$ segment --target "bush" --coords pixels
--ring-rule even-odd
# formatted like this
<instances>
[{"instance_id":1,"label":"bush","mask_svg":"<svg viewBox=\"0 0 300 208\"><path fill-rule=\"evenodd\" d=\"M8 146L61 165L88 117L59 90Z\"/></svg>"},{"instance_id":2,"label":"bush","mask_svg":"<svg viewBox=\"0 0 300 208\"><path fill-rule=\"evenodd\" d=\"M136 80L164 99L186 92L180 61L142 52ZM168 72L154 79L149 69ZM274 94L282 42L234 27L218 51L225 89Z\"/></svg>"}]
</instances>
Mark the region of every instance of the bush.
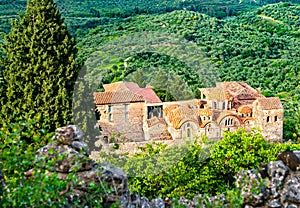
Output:
<instances>
[{"instance_id":1,"label":"bush","mask_svg":"<svg viewBox=\"0 0 300 208\"><path fill-rule=\"evenodd\" d=\"M136 192L151 199L158 197L178 198L184 196L190 199L198 194L217 195L221 193L228 193L229 199L234 201L239 204L240 198L236 197L238 190L234 189L234 177L238 171L257 168L261 165L276 159L277 154L281 151L290 150L300 150L300 145L291 143L268 143L262 136L259 131L255 130L246 133L245 129L239 129L234 132L225 132L222 140L216 143L205 139L201 142L186 143L186 145L169 147L159 144L149 144L144 148L142 148L142 152L129 156L123 155L119 158L118 155L108 156L101 158L124 169L130 175L129 184L131 192ZM170 165L173 161L178 161L174 164Z\"/></svg>"},{"instance_id":2,"label":"bush","mask_svg":"<svg viewBox=\"0 0 300 208\"><path fill-rule=\"evenodd\" d=\"M34 122L28 122L19 120L19 122L6 125L1 127L0 132L0 153L0 174L3 173L6 183L6 187L0 184L0 201L1 207L59 207L82 206L101 207L104 198L98 197L104 195L101 187L90 185L90 195L68 201L66 194L71 186L75 186L78 182L75 173L70 173L66 180L60 180L57 175L57 173L49 173L48 170L51 170L53 160L49 160L37 161L35 158L35 154L36 150L48 142L53 134L45 132L44 130L36 131L31 128ZM33 168L31 177L26 179L24 173ZM28 144L26 141L27 137L34 138L35 144Z\"/></svg>"}]
</instances>

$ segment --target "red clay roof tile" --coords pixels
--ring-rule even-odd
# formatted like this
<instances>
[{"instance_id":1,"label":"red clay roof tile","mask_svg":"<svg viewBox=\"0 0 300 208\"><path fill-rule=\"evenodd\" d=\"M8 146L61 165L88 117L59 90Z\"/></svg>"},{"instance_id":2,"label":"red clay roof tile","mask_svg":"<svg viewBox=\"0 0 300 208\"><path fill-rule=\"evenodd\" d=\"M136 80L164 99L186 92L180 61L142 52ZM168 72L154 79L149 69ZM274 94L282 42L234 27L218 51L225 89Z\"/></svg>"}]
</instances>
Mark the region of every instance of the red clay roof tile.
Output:
<instances>
[{"instance_id":1,"label":"red clay roof tile","mask_svg":"<svg viewBox=\"0 0 300 208\"><path fill-rule=\"evenodd\" d=\"M282 104L279 98L275 97L270 97L266 98L261 98L257 99L258 103L262 108L264 110L280 109L284 109L283 108Z\"/></svg>"},{"instance_id":2,"label":"red clay roof tile","mask_svg":"<svg viewBox=\"0 0 300 208\"><path fill-rule=\"evenodd\" d=\"M104 85L105 92L98 92L94 93L94 101L96 105L106 104L121 103L139 102L154 103L161 103L161 100L159 98L151 88L140 88L137 83L129 82L115 82L117 83L113 83Z\"/></svg>"}]
</instances>

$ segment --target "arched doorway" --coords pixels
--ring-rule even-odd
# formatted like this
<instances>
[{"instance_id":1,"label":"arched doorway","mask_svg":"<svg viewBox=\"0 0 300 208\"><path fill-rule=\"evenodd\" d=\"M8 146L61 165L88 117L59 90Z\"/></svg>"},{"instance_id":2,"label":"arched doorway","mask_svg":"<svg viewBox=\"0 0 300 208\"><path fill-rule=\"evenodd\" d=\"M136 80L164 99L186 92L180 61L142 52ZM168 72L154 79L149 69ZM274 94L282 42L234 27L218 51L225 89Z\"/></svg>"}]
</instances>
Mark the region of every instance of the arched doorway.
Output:
<instances>
[{"instance_id":1,"label":"arched doorway","mask_svg":"<svg viewBox=\"0 0 300 208\"><path fill-rule=\"evenodd\" d=\"M181 138L184 139L188 139L197 138L198 136L198 126L195 122L191 121L187 121L183 123L180 128L181 132Z\"/></svg>"}]
</instances>

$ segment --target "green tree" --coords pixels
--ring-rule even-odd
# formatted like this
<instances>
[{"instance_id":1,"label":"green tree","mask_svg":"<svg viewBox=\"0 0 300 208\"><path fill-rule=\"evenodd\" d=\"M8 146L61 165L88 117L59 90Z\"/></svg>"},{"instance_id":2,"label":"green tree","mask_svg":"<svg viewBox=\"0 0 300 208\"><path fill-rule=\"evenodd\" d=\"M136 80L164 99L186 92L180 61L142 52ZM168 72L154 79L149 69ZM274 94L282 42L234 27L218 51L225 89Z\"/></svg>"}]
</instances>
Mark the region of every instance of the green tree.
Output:
<instances>
[{"instance_id":1,"label":"green tree","mask_svg":"<svg viewBox=\"0 0 300 208\"><path fill-rule=\"evenodd\" d=\"M7 123L14 122L16 117L20 116L36 120L36 129L47 124L47 129L52 130L71 121L72 113L71 114L73 88L80 66L76 63L75 58L77 51L74 40L69 33L63 19L60 15L54 0L28 0L25 15L20 15L19 19L12 21L12 28L9 34L4 37L4 43L2 47L5 55L0 62L4 70L3 77L5 86L4 99L2 99L2 110L1 114L2 121Z\"/></svg>"}]
</instances>

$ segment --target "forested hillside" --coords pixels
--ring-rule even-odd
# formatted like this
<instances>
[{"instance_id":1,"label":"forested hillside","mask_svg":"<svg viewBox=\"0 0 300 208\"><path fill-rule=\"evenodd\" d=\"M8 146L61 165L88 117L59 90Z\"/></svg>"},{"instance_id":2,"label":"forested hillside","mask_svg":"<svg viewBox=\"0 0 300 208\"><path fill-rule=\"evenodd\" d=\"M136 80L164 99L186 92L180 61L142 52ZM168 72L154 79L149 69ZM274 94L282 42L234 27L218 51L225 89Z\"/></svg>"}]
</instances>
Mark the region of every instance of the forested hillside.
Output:
<instances>
[{"instance_id":1,"label":"forested hillside","mask_svg":"<svg viewBox=\"0 0 300 208\"><path fill-rule=\"evenodd\" d=\"M56 2L61 13L65 18L70 30L75 34L77 30L78 36L85 34L86 30L93 28L108 21L112 18L123 18L141 14L151 14L164 13L176 10L186 10L195 11L219 18L236 15L240 12L250 10L259 6L271 3L284 2L290 2L299 3L299 0L217 0L137 0L86 0L82 1L78 0L57 0ZM10 28L9 19L14 18L20 13L24 13L27 0L0 0L0 32L8 32Z\"/></svg>"},{"instance_id":2,"label":"forested hillside","mask_svg":"<svg viewBox=\"0 0 300 208\"><path fill-rule=\"evenodd\" d=\"M148 42L157 41L158 35L153 35L157 30L161 34L171 34L180 39L186 40L197 44L198 56L193 58L206 62L206 66L217 72L213 80L232 81L244 81L256 88L261 88L265 96L279 96L284 103L286 110L285 134L290 138L296 132L295 125L300 121L296 113L299 103L299 83L300 79L299 72L300 67L299 58L300 33L299 26L300 6L286 3L265 6L239 16L220 20L201 13L189 11L178 11L157 15L142 15L116 21L111 24L102 25L94 29L78 44L80 55L80 59L84 60L88 59L90 54L96 51L105 51L109 54L114 54L122 49L123 56L111 58L110 60L105 59L107 63L94 68L109 70L102 82L121 81L124 77L124 59L131 57L127 62L126 76L133 71L158 67L176 71L177 75L185 77L193 72L193 66L189 65L189 61L182 59L181 53L189 53L190 50L185 49L180 52L171 46L156 50L152 55L143 52L133 56L124 50L130 44L127 39L131 39L134 46L145 45L145 38ZM192 89L208 84L200 83L192 77L183 78ZM98 53L93 59L103 60L104 55ZM171 41L162 35L162 44ZM170 63L170 57L176 56L181 62L177 61L173 58L173 63ZM131 33L132 37L126 39Z\"/></svg>"},{"instance_id":3,"label":"forested hillside","mask_svg":"<svg viewBox=\"0 0 300 208\"><path fill-rule=\"evenodd\" d=\"M57 4L60 11L66 21L72 34L77 36L77 45L79 49L78 59L83 63L87 60L90 62L91 53L98 62L89 67L89 71L106 70L102 83L106 83L124 79L135 81L139 79L144 81L141 85L155 81L158 73L154 76L152 70L159 70L167 76L171 71L174 82L169 84L169 88L173 88L177 85L187 86L191 92L181 90L189 97L193 96L197 97L197 87L212 86L216 81L244 81L256 88L261 88L263 93L267 96L279 96L284 103L286 116L285 127L285 138L296 138L300 135L299 120L299 75L300 11L299 4L283 3L261 6L265 4L280 2L271 0L249 1L241 1L235 0L229 1L185 0L145 1L147 0L133 1L112 0L108 2L103 0L92 1L58 0ZM0 32L6 33L10 30L9 18L24 10L26 6L26 0L2 1L0 3ZM130 50L140 45L143 49ZM164 94L161 89L157 89L158 93ZM177 47L179 45L184 45L184 49ZM147 46L152 46L148 51ZM166 87L160 82L161 86Z\"/></svg>"}]
</instances>

